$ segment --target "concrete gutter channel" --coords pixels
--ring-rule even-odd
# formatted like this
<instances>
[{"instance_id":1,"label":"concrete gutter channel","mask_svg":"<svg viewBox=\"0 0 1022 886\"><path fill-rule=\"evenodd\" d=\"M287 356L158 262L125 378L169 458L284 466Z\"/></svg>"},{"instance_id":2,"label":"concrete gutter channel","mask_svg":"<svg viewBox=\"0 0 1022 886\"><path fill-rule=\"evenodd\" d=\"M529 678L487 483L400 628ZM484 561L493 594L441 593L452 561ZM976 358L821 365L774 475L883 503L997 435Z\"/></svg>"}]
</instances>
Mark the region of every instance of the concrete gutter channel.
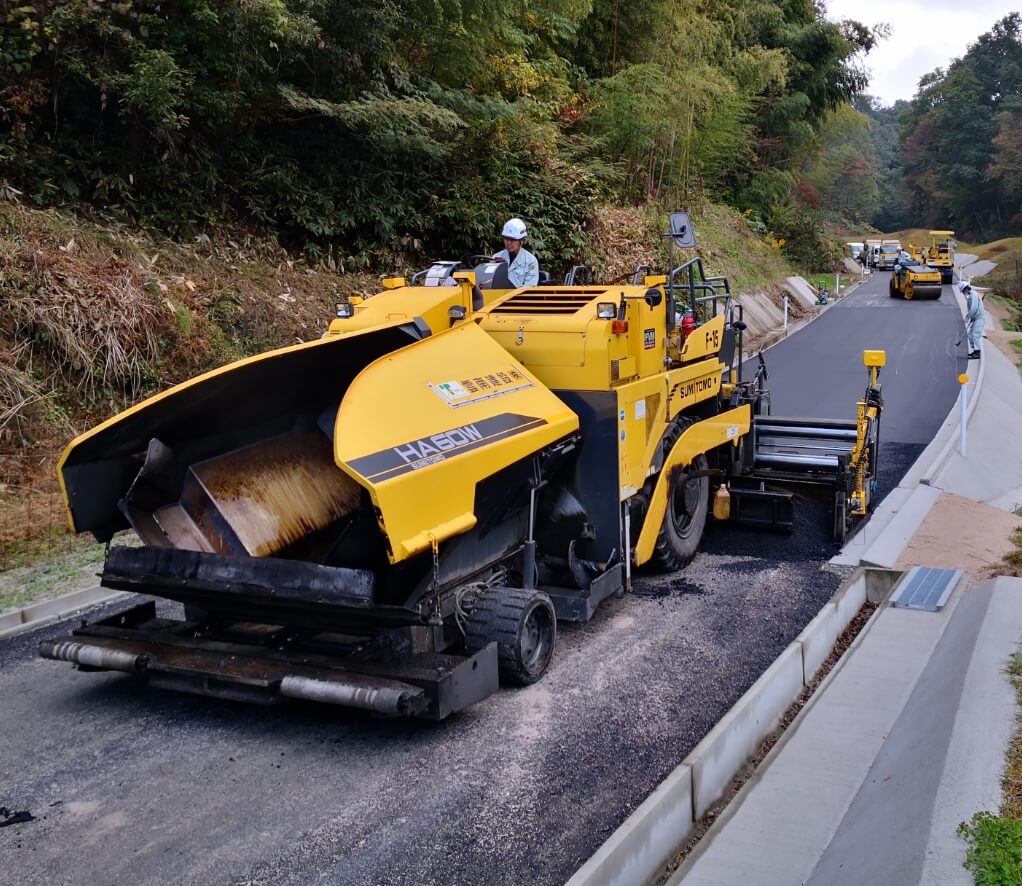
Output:
<instances>
[{"instance_id":1,"label":"concrete gutter channel","mask_svg":"<svg viewBox=\"0 0 1022 886\"><path fill-rule=\"evenodd\" d=\"M70 617L81 611L128 596L125 592L113 592L107 588L96 586L0 614L0 640L30 630Z\"/></svg>"},{"instance_id":2,"label":"concrete gutter channel","mask_svg":"<svg viewBox=\"0 0 1022 886\"><path fill-rule=\"evenodd\" d=\"M703 816L721 799L763 741L778 727L784 714L811 681L844 630L866 602L883 604L903 574L891 568L942 492L935 483L954 452L963 419L958 401L929 445L859 533L853 537L831 563L859 567L818 614L684 760L570 879L566 886L637 886L663 877L668 863L677 856ZM682 881L700 855L740 807L745 796L760 779L861 644L887 608L879 605L852 643L689 858L670 879L671 886ZM965 419L967 426L979 402L987 361L982 359L968 364L970 394ZM927 641L932 653L948 620L942 617L956 606L968 578L963 577L944 612L932 614L941 621ZM806 882L792 865L779 873L759 869L764 882ZM865 766L867 771L886 735L885 729ZM749 869L737 871L737 882L748 882ZM890 711L892 724L905 705ZM964 316L964 299L955 291L956 298ZM777 849L780 864L789 846ZM826 848L813 845L817 860ZM775 801L767 815L780 813ZM719 883L712 875L705 882ZM812 864L803 874L812 874Z\"/></svg>"}]
</instances>

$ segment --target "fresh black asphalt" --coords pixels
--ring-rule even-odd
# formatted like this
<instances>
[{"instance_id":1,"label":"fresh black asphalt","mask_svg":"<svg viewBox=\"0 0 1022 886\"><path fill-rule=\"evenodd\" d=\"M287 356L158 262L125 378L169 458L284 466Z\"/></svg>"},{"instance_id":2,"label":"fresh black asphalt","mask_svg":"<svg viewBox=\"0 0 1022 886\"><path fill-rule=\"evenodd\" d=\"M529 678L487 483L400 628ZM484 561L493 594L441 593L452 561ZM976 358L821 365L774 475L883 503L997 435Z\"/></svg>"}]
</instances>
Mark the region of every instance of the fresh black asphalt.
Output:
<instances>
[{"instance_id":1,"label":"fresh black asphalt","mask_svg":"<svg viewBox=\"0 0 1022 886\"><path fill-rule=\"evenodd\" d=\"M833 594L842 577L822 567L833 552L825 506L804 502L795 534L783 535L712 526L694 563L674 576L640 576L633 595L608 602L588 625L563 627L551 671L533 688L503 691L442 724L384 720L309 704L263 709L145 689L123 675L82 673L35 656L39 640L66 632L68 625L53 626L0 643L0 806L31 813L35 819L0 828L0 880L20 884L491 884L562 884L685 756ZM954 377L963 364L952 345L962 325L948 286L939 303L889 300L882 274L830 308L811 325L767 352L775 414L850 418L865 385L862 348L886 348L881 493L892 488L945 418L958 392Z\"/></svg>"}]
</instances>

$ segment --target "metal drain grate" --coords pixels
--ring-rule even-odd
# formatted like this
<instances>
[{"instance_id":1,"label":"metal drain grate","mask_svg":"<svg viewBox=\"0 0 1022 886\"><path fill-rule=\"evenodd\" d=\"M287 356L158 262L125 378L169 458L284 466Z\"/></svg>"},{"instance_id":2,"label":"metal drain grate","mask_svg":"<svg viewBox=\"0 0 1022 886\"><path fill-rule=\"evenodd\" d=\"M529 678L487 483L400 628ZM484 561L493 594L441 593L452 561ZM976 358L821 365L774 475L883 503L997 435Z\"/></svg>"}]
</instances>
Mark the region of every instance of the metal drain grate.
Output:
<instances>
[{"instance_id":1,"label":"metal drain grate","mask_svg":"<svg viewBox=\"0 0 1022 886\"><path fill-rule=\"evenodd\" d=\"M961 570L944 569L915 566L903 577L891 598L891 606L928 611L939 611L944 605L962 575Z\"/></svg>"}]
</instances>

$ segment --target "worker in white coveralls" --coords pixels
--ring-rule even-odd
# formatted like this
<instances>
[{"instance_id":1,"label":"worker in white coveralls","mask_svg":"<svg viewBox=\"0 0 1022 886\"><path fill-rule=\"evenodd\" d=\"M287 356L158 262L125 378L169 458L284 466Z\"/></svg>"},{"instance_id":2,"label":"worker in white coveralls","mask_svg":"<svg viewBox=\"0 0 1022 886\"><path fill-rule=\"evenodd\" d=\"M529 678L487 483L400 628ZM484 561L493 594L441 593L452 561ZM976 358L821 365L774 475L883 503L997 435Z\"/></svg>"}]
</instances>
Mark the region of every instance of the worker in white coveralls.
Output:
<instances>
[{"instance_id":1,"label":"worker in white coveralls","mask_svg":"<svg viewBox=\"0 0 1022 886\"><path fill-rule=\"evenodd\" d=\"M959 285L959 289L966 301L966 321L970 351L968 355L968 359L979 359L981 355L980 344L985 325L985 317L982 296L966 281L962 281Z\"/></svg>"},{"instance_id":2,"label":"worker in white coveralls","mask_svg":"<svg viewBox=\"0 0 1022 886\"><path fill-rule=\"evenodd\" d=\"M539 285L539 268L538 261L534 255L522 247L527 234L525 222L518 218L512 218L503 226L502 235L505 248L493 257L507 262L509 279L513 287L518 288Z\"/></svg>"}]
</instances>

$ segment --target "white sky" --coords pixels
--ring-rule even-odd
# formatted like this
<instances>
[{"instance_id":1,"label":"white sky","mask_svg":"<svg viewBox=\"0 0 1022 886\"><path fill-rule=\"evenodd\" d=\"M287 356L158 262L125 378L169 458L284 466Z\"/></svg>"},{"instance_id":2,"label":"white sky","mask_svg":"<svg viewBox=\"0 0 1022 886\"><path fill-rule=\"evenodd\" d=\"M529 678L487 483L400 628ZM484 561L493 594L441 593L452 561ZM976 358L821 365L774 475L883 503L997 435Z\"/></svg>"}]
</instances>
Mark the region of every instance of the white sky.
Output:
<instances>
[{"instance_id":1,"label":"white sky","mask_svg":"<svg viewBox=\"0 0 1022 886\"><path fill-rule=\"evenodd\" d=\"M855 19L869 26L887 22L891 27L891 34L864 58L864 63L871 76L871 84L867 91L881 99L882 104L889 106L899 99L912 99L920 77L939 67L946 68L953 59L962 57L973 42L1007 14L1022 9L1021 0L887 0L883 3L871 3L860 0L825 0L830 20Z\"/></svg>"}]
</instances>

